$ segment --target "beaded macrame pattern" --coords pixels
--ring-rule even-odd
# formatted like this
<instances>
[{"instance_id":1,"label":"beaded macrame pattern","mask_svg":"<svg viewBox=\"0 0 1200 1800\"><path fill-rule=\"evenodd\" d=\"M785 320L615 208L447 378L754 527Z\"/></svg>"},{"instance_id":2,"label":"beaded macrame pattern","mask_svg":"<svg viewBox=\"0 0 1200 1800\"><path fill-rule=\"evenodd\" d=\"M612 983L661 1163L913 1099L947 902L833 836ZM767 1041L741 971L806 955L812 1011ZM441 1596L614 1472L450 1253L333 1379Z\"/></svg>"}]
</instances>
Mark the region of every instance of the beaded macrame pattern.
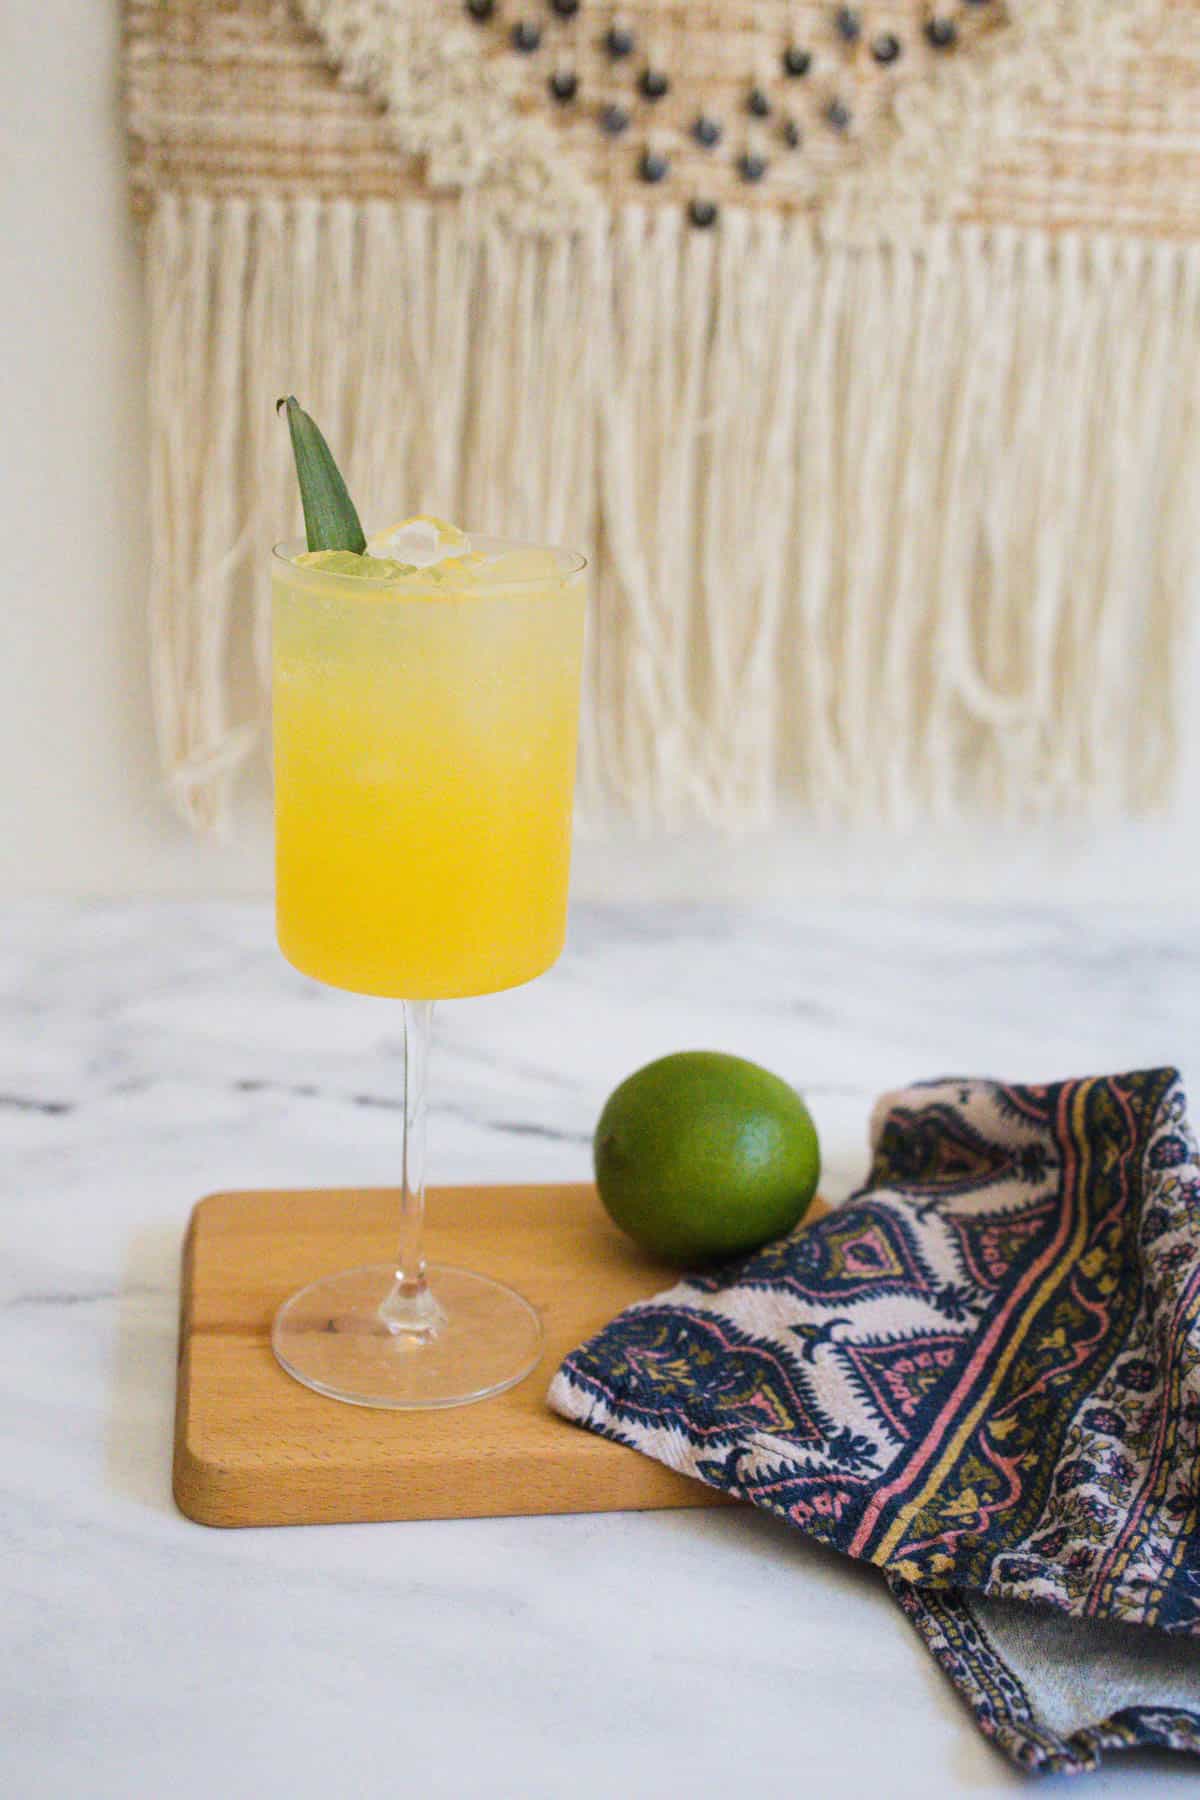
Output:
<instances>
[{"instance_id":1,"label":"beaded macrame pattern","mask_svg":"<svg viewBox=\"0 0 1200 1800\"><path fill-rule=\"evenodd\" d=\"M834 182L891 138L906 88L945 76L948 60L988 55L1011 29L1007 0L950 0L940 13L917 0L858 6L747 0L734 15L711 0L635 0L628 5L522 0L441 0L416 6L399 0L300 0L300 11L322 37L343 78L386 104L403 150L427 155L430 186L474 187L523 223L560 223L599 197L619 198L640 184L689 207L697 225L712 225L721 201L809 208L822 204Z\"/></svg>"},{"instance_id":2,"label":"beaded macrame pattern","mask_svg":"<svg viewBox=\"0 0 1200 1800\"><path fill-rule=\"evenodd\" d=\"M825 0L743 0L735 13L713 0L629 0L628 4L527 0L298 0L301 14L319 32L343 78L384 103L404 151L429 157L424 177L432 187L478 188L517 223L561 225L599 196L618 200L639 183L687 204L693 224L711 227L723 202L831 212L839 228L896 235L963 201L985 147L1017 130L1030 105L1054 105L1069 86L1106 63L1151 10L1139 0L872 0L866 5L828 5ZM461 30L464 12L476 31Z\"/></svg>"}]
</instances>

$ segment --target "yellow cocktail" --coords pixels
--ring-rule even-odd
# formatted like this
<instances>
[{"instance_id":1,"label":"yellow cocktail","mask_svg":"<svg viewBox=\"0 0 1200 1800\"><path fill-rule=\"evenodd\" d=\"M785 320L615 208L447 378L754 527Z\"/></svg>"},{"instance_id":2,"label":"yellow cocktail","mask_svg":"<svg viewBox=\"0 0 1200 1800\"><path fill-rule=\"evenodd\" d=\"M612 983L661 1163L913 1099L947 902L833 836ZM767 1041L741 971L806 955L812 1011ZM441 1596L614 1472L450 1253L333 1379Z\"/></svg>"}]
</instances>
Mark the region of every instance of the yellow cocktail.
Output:
<instances>
[{"instance_id":1,"label":"yellow cocktail","mask_svg":"<svg viewBox=\"0 0 1200 1800\"><path fill-rule=\"evenodd\" d=\"M552 964L562 947L565 926L584 610L581 559L560 552L523 550L475 538L472 559L383 582L336 574L277 555L274 576L274 710L277 928L281 949L294 966L324 982L365 993L419 1000L482 994L530 980Z\"/></svg>"},{"instance_id":2,"label":"yellow cocktail","mask_svg":"<svg viewBox=\"0 0 1200 1800\"><path fill-rule=\"evenodd\" d=\"M358 1405L439 1408L496 1393L526 1375L539 1354L542 1327L536 1309L506 1285L466 1269L425 1264L422 1242L424 1195L424 1100L433 1000L493 992L532 979L555 961L564 939L584 617L583 558L566 553L475 538L417 519L382 537L416 553L432 534L436 559L425 566L387 554L283 545L274 560L274 723L278 937L283 953L301 971L333 986L404 1000L405 1063L396 1260L321 1277L286 1301L274 1319L272 1344L284 1369L317 1391Z\"/></svg>"}]
</instances>

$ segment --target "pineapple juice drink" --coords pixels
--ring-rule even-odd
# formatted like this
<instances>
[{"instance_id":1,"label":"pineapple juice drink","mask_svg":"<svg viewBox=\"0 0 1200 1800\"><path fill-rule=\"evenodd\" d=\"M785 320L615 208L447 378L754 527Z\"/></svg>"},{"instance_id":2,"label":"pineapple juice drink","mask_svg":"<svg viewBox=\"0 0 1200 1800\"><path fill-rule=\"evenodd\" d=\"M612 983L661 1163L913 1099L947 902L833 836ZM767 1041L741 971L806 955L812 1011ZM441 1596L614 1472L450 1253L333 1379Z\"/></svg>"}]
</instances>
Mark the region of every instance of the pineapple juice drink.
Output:
<instances>
[{"instance_id":1,"label":"pineapple juice drink","mask_svg":"<svg viewBox=\"0 0 1200 1800\"><path fill-rule=\"evenodd\" d=\"M288 961L322 982L359 992L420 1000L489 993L527 981L551 966L561 950L565 929L585 596L581 558L475 538L471 555L408 571L393 563L384 579L342 573L296 558L302 544L275 555L273 600L277 930Z\"/></svg>"}]
</instances>

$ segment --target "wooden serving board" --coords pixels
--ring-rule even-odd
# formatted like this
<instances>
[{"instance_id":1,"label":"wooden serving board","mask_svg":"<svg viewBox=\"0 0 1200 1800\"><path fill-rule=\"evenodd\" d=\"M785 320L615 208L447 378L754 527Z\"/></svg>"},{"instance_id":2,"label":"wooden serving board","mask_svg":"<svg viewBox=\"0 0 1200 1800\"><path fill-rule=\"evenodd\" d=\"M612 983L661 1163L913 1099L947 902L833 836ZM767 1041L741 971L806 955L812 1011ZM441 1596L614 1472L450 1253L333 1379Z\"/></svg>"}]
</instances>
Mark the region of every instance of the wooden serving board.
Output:
<instances>
[{"instance_id":1,"label":"wooden serving board","mask_svg":"<svg viewBox=\"0 0 1200 1800\"><path fill-rule=\"evenodd\" d=\"M321 1398L284 1373L270 1350L271 1321L282 1300L319 1275L390 1257L395 1244L397 1196L387 1189L221 1193L201 1201L194 1209L185 1245L173 1489L181 1511L199 1522L224 1527L706 1506L723 1503L723 1496L633 1451L565 1422L546 1407L545 1390L564 1356L632 1301L651 1296L678 1277L645 1257L611 1225L589 1184L434 1189L428 1197L429 1260L461 1264L515 1285L540 1310L546 1333L541 1361L524 1381L504 1394L461 1408L420 1412L377 1411Z\"/></svg>"}]
</instances>

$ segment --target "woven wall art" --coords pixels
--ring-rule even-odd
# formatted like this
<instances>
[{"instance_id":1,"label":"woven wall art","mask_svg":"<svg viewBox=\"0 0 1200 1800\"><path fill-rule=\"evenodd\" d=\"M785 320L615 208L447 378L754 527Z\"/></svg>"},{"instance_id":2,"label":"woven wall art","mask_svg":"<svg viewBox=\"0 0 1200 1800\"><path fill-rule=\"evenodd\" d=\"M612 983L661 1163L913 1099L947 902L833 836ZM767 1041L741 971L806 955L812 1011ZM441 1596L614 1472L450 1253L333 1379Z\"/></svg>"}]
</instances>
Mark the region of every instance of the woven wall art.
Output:
<instances>
[{"instance_id":1,"label":"woven wall art","mask_svg":"<svg viewBox=\"0 0 1200 1800\"><path fill-rule=\"evenodd\" d=\"M152 447L154 680L161 751L180 810L202 829L228 816L235 773L262 730L269 542L299 523L275 394L295 390L327 429L369 522L430 510L480 528L589 546L596 572L580 779L585 808L653 822L760 823L793 799L821 817L1083 812L1146 806L1169 782L1200 499L1200 0L867 0L855 6L739 0L126 0L126 87L135 203L145 222Z\"/></svg>"}]
</instances>

